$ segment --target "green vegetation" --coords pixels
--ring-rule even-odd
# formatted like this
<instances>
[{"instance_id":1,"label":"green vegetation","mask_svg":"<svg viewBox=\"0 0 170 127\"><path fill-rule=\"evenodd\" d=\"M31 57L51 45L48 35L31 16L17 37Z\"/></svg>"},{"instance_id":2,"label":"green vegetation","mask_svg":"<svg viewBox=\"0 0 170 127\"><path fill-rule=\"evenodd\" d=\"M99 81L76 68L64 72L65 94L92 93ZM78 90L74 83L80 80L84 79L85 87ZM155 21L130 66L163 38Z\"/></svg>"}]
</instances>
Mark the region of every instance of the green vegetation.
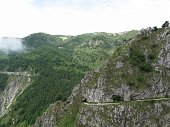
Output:
<instances>
[{"instance_id":1,"label":"green vegetation","mask_svg":"<svg viewBox=\"0 0 170 127\"><path fill-rule=\"evenodd\" d=\"M2 52L0 52L0 59L6 59L7 58L7 54L6 54Z\"/></svg>"},{"instance_id":2,"label":"green vegetation","mask_svg":"<svg viewBox=\"0 0 170 127\"><path fill-rule=\"evenodd\" d=\"M130 55L129 56L131 64L132 64L136 66L140 66L138 67L143 71L147 72L151 72L153 69L153 68L150 62L146 62L146 58L143 52L141 51L137 48L133 48L133 50L131 47L130 51ZM155 54L151 53L151 55L150 53L148 57L149 59L150 60L154 60L156 58Z\"/></svg>"},{"instance_id":3,"label":"green vegetation","mask_svg":"<svg viewBox=\"0 0 170 127\"><path fill-rule=\"evenodd\" d=\"M0 92L3 91L7 83L8 78L9 76L4 74L0 74Z\"/></svg>"},{"instance_id":4,"label":"green vegetation","mask_svg":"<svg viewBox=\"0 0 170 127\"><path fill-rule=\"evenodd\" d=\"M13 118L15 118L15 125L24 122L28 123L30 125L34 123L37 117L41 115L51 103L53 103L58 100L65 101L69 96L70 95L73 88L79 82L83 75L86 70L89 68L78 64L73 61L72 60L70 56L70 52L65 51L51 47L47 48L39 49L24 55L20 55L15 57L11 57L6 63L6 67L5 69L9 71L17 71L18 69L21 71L31 68L32 72L32 73L36 73L38 76L33 77L33 83L17 98L16 102L12 106L11 118L9 120Z\"/></svg>"},{"instance_id":5,"label":"green vegetation","mask_svg":"<svg viewBox=\"0 0 170 127\"><path fill-rule=\"evenodd\" d=\"M67 110L64 115L64 116L60 122L59 121L58 127L74 127L76 122L77 122L77 119L80 107L81 107L81 103L79 101L75 100L74 100L73 104L70 105L69 109L67 109Z\"/></svg>"},{"instance_id":6,"label":"green vegetation","mask_svg":"<svg viewBox=\"0 0 170 127\"><path fill-rule=\"evenodd\" d=\"M23 39L23 43L26 47L26 52L8 55L7 59L0 59L0 70L4 71L27 71L37 75L37 76L32 77L32 82L24 92L16 98L16 101L11 105L9 113L0 119L0 126L16 127L23 126L27 126L32 125L39 116L48 108L50 104L56 102L57 100L64 101L69 97L74 86L78 84L86 72L92 69L99 68L97 67L101 66L114 50L119 46L126 43L125 40L135 35L138 31L131 31L121 35L117 34L116 35L104 33L91 34L87 34L81 35L75 37L67 36L54 35L50 35L43 33L39 33L33 34ZM66 112L68 113L64 119L60 124L60 127L74 124L76 114L79 111L70 109ZM12 126L12 122L14 123Z\"/></svg>"},{"instance_id":7,"label":"green vegetation","mask_svg":"<svg viewBox=\"0 0 170 127\"><path fill-rule=\"evenodd\" d=\"M36 120L49 106L49 105L58 101L64 102L69 97L74 86L78 84L86 72L90 70L95 69L103 65L107 58L110 58L104 67L98 72L94 72L92 79L86 87L92 88L96 88L95 84L100 76L105 78L105 83L104 92L110 92L111 89L118 87L123 84L127 84L132 89L137 91L149 87L152 81L154 81L158 74L153 68L154 63L157 62L157 58L162 46L165 42L164 41L157 43L156 37L163 29L158 29L144 36L142 35L137 35L135 40L130 40L130 43L126 44L127 41L137 33L133 31L122 34L111 34L105 33L85 34L73 37L74 36L57 36L40 33L31 35L25 38L23 43L27 48L26 53L10 55L5 59L0 59L0 70L13 71L28 71L37 76L32 77L32 83L28 87L21 95L17 97L16 101L11 105L9 113L0 120L0 126L17 127L22 126L26 127L32 125ZM73 103L66 108L62 119L56 124L60 127L72 127L75 125L79 111L81 101L74 100ZM126 105L135 104L140 104L139 109L145 105L153 104L156 100L149 100L145 102L123 102L123 97L114 94L112 97L113 102L119 102ZM1 78L0 82L2 82L2 89L4 88L5 78ZM66 37L67 39L63 39L60 37ZM110 57L112 52L116 52ZM122 64L121 66L117 66L117 64Z\"/></svg>"},{"instance_id":8,"label":"green vegetation","mask_svg":"<svg viewBox=\"0 0 170 127\"><path fill-rule=\"evenodd\" d=\"M133 30L131 31L119 34L103 33L99 33L85 34L74 37L72 39L68 40L68 43L64 43L63 46L64 47L70 48L74 49L74 52L73 57L75 61L82 64L94 69L100 67L98 66L102 66L105 61L116 49L122 45L126 44L127 41L125 40L128 40L136 35L138 31Z\"/></svg>"},{"instance_id":9,"label":"green vegetation","mask_svg":"<svg viewBox=\"0 0 170 127\"><path fill-rule=\"evenodd\" d=\"M145 57L143 53L137 48L133 48L133 50L131 47L130 52L130 56L129 54L130 62L134 65L138 65L140 63L145 62Z\"/></svg>"},{"instance_id":10,"label":"green vegetation","mask_svg":"<svg viewBox=\"0 0 170 127\"><path fill-rule=\"evenodd\" d=\"M151 64L152 63L144 63L141 65L140 66L141 71L150 72L154 71L153 70L153 68Z\"/></svg>"},{"instance_id":11,"label":"green vegetation","mask_svg":"<svg viewBox=\"0 0 170 127\"><path fill-rule=\"evenodd\" d=\"M123 98L122 97L117 95L113 95L112 98L113 102L116 102L123 101Z\"/></svg>"},{"instance_id":12,"label":"green vegetation","mask_svg":"<svg viewBox=\"0 0 170 127\"><path fill-rule=\"evenodd\" d=\"M158 45L158 44L152 42L156 42L155 38L157 33L161 32L160 28L159 30L155 31L149 35L142 37L144 36L138 36L138 41L131 44L130 46L129 55L129 59L126 58L128 64L128 60L131 65L130 65L134 70L133 69L133 74L129 75L129 76L127 79L128 83L131 87L142 88L145 86L147 86L152 78L154 77L155 73L155 72L153 69L153 64L157 58L159 51L160 53L161 47L161 45L164 43ZM148 78L149 76L149 80Z\"/></svg>"},{"instance_id":13,"label":"green vegetation","mask_svg":"<svg viewBox=\"0 0 170 127\"><path fill-rule=\"evenodd\" d=\"M127 77L127 83L129 86L134 88L134 87L138 89L142 89L148 86L148 81L147 83L148 80L146 76L148 76L144 73L139 73L137 74L136 72L136 74L132 76L131 74L129 77L128 79Z\"/></svg>"},{"instance_id":14,"label":"green vegetation","mask_svg":"<svg viewBox=\"0 0 170 127\"><path fill-rule=\"evenodd\" d=\"M62 38L60 38L64 36L60 35L62 36L58 35L51 35L44 33L34 33L36 34L32 34L28 36L23 39L23 43L27 48L28 49L30 50L31 49L43 47L48 46L52 46L56 45L55 46L59 45L59 44L64 42Z\"/></svg>"},{"instance_id":15,"label":"green vegetation","mask_svg":"<svg viewBox=\"0 0 170 127\"><path fill-rule=\"evenodd\" d=\"M153 31L147 35L145 35L148 39L144 39L142 34L139 34L125 46L123 45L116 49L112 56L107 61L107 63L102 70L104 70L104 72L99 72L101 73L105 73L100 75L105 75L107 76L106 83L107 87L104 92L109 92L112 87L117 88L121 87L121 84L125 84L129 85L130 89L133 89L139 91L147 88L150 87L150 83L151 85L153 80L154 82L155 77L158 77L159 73L154 68L155 63L157 63L158 57L163 45L165 44L165 40L158 43L157 36L157 35L161 34L165 30L163 29L159 29L155 31ZM119 64L122 63L122 67L120 67L116 68L118 63ZM89 83L92 87L94 83ZM97 78L99 77L98 75Z\"/></svg>"}]
</instances>

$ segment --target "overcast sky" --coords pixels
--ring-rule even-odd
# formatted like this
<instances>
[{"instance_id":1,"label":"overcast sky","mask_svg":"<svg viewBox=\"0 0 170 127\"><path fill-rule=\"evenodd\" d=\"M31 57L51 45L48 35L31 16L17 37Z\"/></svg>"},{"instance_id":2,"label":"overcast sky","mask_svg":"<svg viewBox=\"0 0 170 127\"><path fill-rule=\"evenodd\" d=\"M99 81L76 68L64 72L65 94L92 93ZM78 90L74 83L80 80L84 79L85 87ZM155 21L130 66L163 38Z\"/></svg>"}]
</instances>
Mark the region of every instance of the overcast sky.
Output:
<instances>
[{"instance_id":1,"label":"overcast sky","mask_svg":"<svg viewBox=\"0 0 170 127\"><path fill-rule=\"evenodd\" d=\"M169 16L170 8L170 0L0 0L0 37L6 36L19 37L23 37L36 32L43 32L51 34L77 35L79 34L93 32L109 32L113 33L135 29L139 29L144 28L151 26L156 26L160 27L164 22L166 20L170 21L170 14Z\"/></svg>"}]
</instances>

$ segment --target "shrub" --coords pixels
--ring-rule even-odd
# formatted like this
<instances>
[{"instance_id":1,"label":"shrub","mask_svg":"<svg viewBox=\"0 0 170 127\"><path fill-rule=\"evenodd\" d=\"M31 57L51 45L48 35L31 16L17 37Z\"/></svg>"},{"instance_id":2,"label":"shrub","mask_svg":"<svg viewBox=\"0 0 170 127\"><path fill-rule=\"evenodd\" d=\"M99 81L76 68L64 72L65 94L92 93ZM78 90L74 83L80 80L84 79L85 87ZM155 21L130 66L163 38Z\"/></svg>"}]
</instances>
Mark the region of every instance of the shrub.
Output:
<instances>
[{"instance_id":1,"label":"shrub","mask_svg":"<svg viewBox=\"0 0 170 127\"><path fill-rule=\"evenodd\" d=\"M126 83L130 86L134 86L135 85L135 81L131 80L130 80Z\"/></svg>"},{"instance_id":2,"label":"shrub","mask_svg":"<svg viewBox=\"0 0 170 127\"><path fill-rule=\"evenodd\" d=\"M156 58L156 54L152 53L151 52L148 56L148 57L150 60L154 60Z\"/></svg>"},{"instance_id":3,"label":"shrub","mask_svg":"<svg viewBox=\"0 0 170 127\"><path fill-rule=\"evenodd\" d=\"M150 72L154 71L153 70L153 68L151 64L149 63L144 63L140 65L140 67L141 71Z\"/></svg>"},{"instance_id":4,"label":"shrub","mask_svg":"<svg viewBox=\"0 0 170 127\"><path fill-rule=\"evenodd\" d=\"M123 101L123 97L117 95L113 95L112 98L113 102L116 102Z\"/></svg>"},{"instance_id":5,"label":"shrub","mask_svg":"<svg viewBox=\"0 0 170 127\"><path fill-rule=\"evenodd\" d=\"M153 31L157 31L158 29L156 25L154 28L153 26Z\"/></svg>"},{"instance_id":6,"label":"shrub","mask_svg":"<svg viewBox=\"0 0 170 127\"><path fill-rule=\"evenodd\" d=\"M137 49L130 49L130 59L132 64L136 65L140 63L145 61L145 57L144 54Z\"/></svg>"},{"instance_id":7,"label":"shrub","mask_svg":"<svg viewBox=\"0 0 170 127\"><path fill-rule=\"evenodd\" d=\"M145 79L144 78L142 75L140 75L137 77L137 81L140 83L143 83Z\"/></svg>"},{"instance_id":8,"label":"shrub","mask_svg":"<svg viewBox=\"0 0 170 127\"><path fill-rule=\"evenodd\" d=\"M155 44L155 43L151 45L153 49L154 48L158 47L158 44Z\"/></svg>"},{"instance_id":9,"label":"shrub","mask_svg":"<svg viewBox=\"0 0 170 127\"><path fill-rule=\"evenodd\" d=\"M143 40L147 40L149 38L147 36L143 36L142 38Z\"/></svg>"}]
</instances>

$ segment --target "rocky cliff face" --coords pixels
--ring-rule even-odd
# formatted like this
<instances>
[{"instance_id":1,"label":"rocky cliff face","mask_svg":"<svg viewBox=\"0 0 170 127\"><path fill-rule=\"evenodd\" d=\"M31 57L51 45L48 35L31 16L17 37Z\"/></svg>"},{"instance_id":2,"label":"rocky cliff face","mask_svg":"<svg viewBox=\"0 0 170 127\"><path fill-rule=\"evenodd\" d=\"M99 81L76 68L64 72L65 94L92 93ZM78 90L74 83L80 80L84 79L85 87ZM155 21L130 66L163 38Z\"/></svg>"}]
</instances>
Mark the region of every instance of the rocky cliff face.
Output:
<instances>
[{"instance_id":1,"label":"rocky cliff face","mask_svg":"<svg viewBox=\"0 0 170 127\"><path fill-rule=\"evenodd\" d=\"M106 62L105 66L100 69L99 72L94 72L86 75L82 80L80 86L81 86L82 96L86 98L87 102L112 102L114 96L120 96L124 101L128 101L132 100L150 98L157 98L161 97L170 96L170 33L170 29L169 28L158 32L152 33L152 32L147 36L147 40L141 41L142 38L139 36L137 40L132 40L134 41L122 50L123 53L115 57L115 59L112 58ZM131 58L129 49L137 47L139 51L144 57L144 61L142 67L133 64L130 60ZM145 43L152 43L152 46L157 45L156 49L151 49L151 47L145 45ZM152 54L155 53L154 60L149 60L150 55ZM144 70L148 68L152 68L152 70ZM147 68L142 68L144 64ZM148 53L146 53L150 50L154 50ZM136 41L140 42L142 43L136 43ZM157 52L153 51L157 49ZM143 59L142 57L138 59ZM142 85L145 83L146 85ZM139 64L141 63L136 63Z\"/></svg>"},{"instance_id":2,"label":"rocky cliff face","mask_svg":"<svg viewBox=\"0 0 170 127\"><path fill-rule=\"evenodd\" d=\"M83 105L80 111L78 122L76 125L78 127L169 127L170 125L170 113L167 112L170 112L170 101L163 101L161 102L139 102L127 103L116 105L117 104L101 106L94 105L96 106L91 106Z\"/></svg>"},{"instance_id":3,"label":"rocky cliff face","mask_svg":"<svg viewBox=\"0 0 170 127\"><path fill-rule=\"evenodd\" d=\"M30 78L29 76L19 75L11 75L8 80L8 85L7 83L6 87L2 93L1 95L0 93L0 117L1 117L5 114L7 113L8 109L17 96L22 93L25 88L30 84Z\"/></svg>"},{"instance_id":4,"label":"rocky cliff face","mask_svg":"<svg viewBox=\"0 0 170 127\"><path fill-rule=\"evenodd\" d=\"M64 125L60 124L64 121L65 123L65 120L63 119L67 118L71 121L72 118L75 119L73 114L77 114L78 113L81 102L81 100L83 100L82 96L80 94L80 89L79 85L75 87L74 88L72 94L68 99L66 102L62 102L58 101L55 103L50 105L50 106L47 110L47 111L43 113L43 115L39 117L36 121L31 127L64 127L70 125L71 127L70 123L66 125ZM69 115L71 116L68 116Z\"/></svg>"},{"instance_id":5,"label":"rocky cliff face","mask_svg":"<svg viewBox=\"0 0 170 127\"><path fill-rule=\"evenodd\" d=\"M52 104L42 116L38 118L36 122L32 127L55 127L56 123L60 120L63 115L65 107L63 103L61 102L57 102L54 104Z\"/></svg>"},{"instance_id":6,"label":"rocky cliff face","mask_svg":"<svg viewBox=\"0 0 170 127\"><path fill-rule=\"evenodd\" d=\"M170 127L170 100L162 101L145 101L141 102L135 101L131 101L134 100L152 98L170 97L170 33L170 28L165 28L167 29L162 29L158 32L147 30L147 35L145 39L139 35L137 39L133 39L128 46L122 49L123 54L119 54L119 56L115 56L106 62L105 66L101 68L99 72L95 72L88 74L83 78L79 87L81 92L81 96L88 102L95 103L93 102L103 103L103 105L97 104L93 105L89 105L83 104L80 109L76 126L79 127L141 127L145 126L158 127ZM138 60L144 65L147 63L151 65L152 70L146 70L140 66L138 66L139 62L137 64L133 64L131 60L131 53L134 48L138 49L135 53L141 52L143 56L143 61ZM121 101L123 100L126 101L122 103L104 104L107 102ZM154 60L150 59L151 55L154 51ZM153 43L151 48L148 43ZM143 82L138 81L138 77ZM146 83L148 85L142 85L142 83ZM137 60L136 56L133 60ZM139 85L137 88L135 84ZM131 83L132 80L135 83ZM144 79L142 80L142 75ZM155 49L151 49L154 47Z\"/></svg>"},{"instance_id":7,"label":"rocky cliff face","mask_svg":"<svg viewBox=\"0 0 170 127\"><path fill-rule=\"evenodd\" d=\"M158 30L154 30L150 28L145 30L134 38L130 40L126 46L117 50L113 55L106 63L106 64L97 71L86 74L79 85L74 88L72 94L68 100L68 104L58 107L62 108L56 108L56 105L48 109L46 113L37 120L33 127L52 127L57 126L62 127L68 125L78 127L149 127L170 127L170 100L168 99L170 96L170 28L165 27ZM68 121L63 121L67 118L74 113L75 120L70 125ZM166 98L167 100L160 99L158 100L153 100L151 98ZM142 101L136 101L138 100L144 100ZM78 106L72 106L76 104ZM146 100L150 98L151 100ZM62 107L64 107L64 111ZM71 113L69 113L71 109Z\"/></svg>"}]
</instances>

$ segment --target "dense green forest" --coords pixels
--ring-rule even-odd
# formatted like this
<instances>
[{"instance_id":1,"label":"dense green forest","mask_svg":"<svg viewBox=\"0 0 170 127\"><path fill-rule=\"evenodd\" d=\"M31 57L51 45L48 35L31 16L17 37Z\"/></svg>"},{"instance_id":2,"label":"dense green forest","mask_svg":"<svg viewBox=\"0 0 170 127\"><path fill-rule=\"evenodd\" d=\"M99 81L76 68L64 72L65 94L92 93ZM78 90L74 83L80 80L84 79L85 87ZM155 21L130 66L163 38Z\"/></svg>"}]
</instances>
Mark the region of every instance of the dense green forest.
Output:
<instances>
[{"instance_id":1,"label":"dense green forest","mask_svg":"<svg viewBox=\"0 0 170 127\"><path fill-rule=\"evenodd\" d=\"M9 77L8 75L4 74L0 74L0 91L1 93L4 89L6 85L7 81Z\"/></svg>"},{"instance_id":2,"label":"dense green forest","mask_svg":"<svg viewBox=\"0 0 170 127\"><path fill-rule=\"evenodd\" d=\"M70 56L70 52L64 51L63 50L51 47L46 47L48 48L42 48L23 55L20 54L14 57L10 57L9 59L5 61L5 64L1 62L7 71L25 71L25 70L29 71L30 70L38 76L33 76L33 82L17 99L16 103L11 107L13 112L11 112L11 118L14 117L16 118L16 124L20 122L26 121L29 125L30 124L34 123L36 118L52 103L58 100L65 101L71 93L71 91L76 84L78 84L84 73L84 72L88 70L88 67L80 65L72 60ZM15 117L16 115L20 117Z\"/></svg>"},{"instance_id":3,"label":"dense green forest","mask_svg":"<svg viewBox=\"0 0 170 127\"><path fill-rule=\"evenodd\" d=\"M76 36L60 36L50 35L43 33L38 33L30 35L23 39L23 43L26 48L26 51L21 53L16 53L2 54L0 58L0 71L27 71L35 75L32 78L32 82L24 92L19 96L17 98L10 108L11 109L7 115L0 119L0 126L4 126L13 127L22 125L25 126L33 124L37 118L39 116L45 111L50 104L56 102L57 100L64 101L69 97L74 86L78 84L86 72L97 68L101 66L115 49L120 46L127 43L126 41L135 35L138 31L131 31L120 35L120 34L113 35L105 33L87 34ZM0 76L0 84L1 89L4 89L8 76ZM13 124L10 123L13 121Z\"/></svg>"}]
</instances>

